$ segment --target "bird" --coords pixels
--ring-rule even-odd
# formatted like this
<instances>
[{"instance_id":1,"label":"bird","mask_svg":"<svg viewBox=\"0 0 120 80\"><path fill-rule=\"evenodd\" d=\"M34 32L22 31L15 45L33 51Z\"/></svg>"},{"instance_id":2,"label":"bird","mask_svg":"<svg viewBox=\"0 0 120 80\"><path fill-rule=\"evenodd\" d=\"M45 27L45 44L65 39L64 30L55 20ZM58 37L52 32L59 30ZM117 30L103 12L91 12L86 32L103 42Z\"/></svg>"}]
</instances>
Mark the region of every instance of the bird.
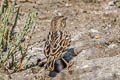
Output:
<instances>
[{"instance_id":1,"label":"bird","mask_svg":"<svg viewBox=\"0 0 120 80\"><path fill-rule=\"evenodd\" d=\"M52 71L55 69L55 63L57 59L61 59L66 65L68 69L69 66L71 66L71 62L69 62L63 58L64 53L69 46L70 46L71 38L70 34L65 30L67 17L63 16L57 16L53 18L51 22L51 26L45 42L44 50L44 54L47 59L45 66L45 69Z\"/></svg>"}]
</instances>

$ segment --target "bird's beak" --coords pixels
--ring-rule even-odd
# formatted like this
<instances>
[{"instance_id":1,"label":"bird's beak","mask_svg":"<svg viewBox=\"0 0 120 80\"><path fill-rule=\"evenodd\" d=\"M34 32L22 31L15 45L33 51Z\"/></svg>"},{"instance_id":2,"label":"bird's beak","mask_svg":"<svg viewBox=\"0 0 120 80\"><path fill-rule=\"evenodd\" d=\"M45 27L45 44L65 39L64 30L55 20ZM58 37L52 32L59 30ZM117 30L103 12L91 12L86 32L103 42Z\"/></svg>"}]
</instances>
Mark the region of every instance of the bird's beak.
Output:
<instances>
[{"instance_id":1,"label":"bird's beak","mask_svg":"<svg viewBox=\"0 0 120 80\"><path fill-rule=\"evenodd\" d=\"M64 20L67 20L67 17L64 17Z\"/></svg>"}]
</instances>

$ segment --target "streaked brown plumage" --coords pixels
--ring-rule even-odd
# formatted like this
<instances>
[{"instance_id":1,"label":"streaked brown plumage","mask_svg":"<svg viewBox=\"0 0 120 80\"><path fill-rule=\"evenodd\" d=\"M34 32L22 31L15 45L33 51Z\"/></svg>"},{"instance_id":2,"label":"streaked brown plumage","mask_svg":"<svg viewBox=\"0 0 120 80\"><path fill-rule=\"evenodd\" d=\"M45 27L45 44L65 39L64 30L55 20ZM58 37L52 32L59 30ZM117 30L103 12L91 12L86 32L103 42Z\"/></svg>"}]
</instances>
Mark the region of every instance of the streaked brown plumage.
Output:
<instances>
[{"instance_id":1,"label":"streaked brown plumage","mask_svg":"<svg viewBox=\"0 0 120 80\"><path fill-rule=\"evenodd\" d=\"M51 27L45 43L44 52L45 55L47 59L46 66L45 65L46 69L47 69L51 71L55 70L54 69L55 61L63 56L64 51L65 51L70 44L70 37L66 31L64 29L66 26L66 17L62 16L56 16L56 18L55 16L51 22ZM67 67L69 66L67 61L63 58L61 59L66 63Z\"/></svg>"}]
</instances>

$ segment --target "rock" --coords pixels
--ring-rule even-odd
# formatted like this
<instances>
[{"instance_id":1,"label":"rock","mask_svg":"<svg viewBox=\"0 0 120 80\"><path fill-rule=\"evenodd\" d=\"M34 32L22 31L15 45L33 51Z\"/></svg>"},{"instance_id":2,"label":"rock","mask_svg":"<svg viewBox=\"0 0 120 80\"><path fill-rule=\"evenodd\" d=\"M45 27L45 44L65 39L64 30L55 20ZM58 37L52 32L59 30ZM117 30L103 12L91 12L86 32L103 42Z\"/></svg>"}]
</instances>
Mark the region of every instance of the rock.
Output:
<instances>
[{"instance_id":1,"label":"rock","mask_svg":"<svg viewBox=\"0 0 120 80\"><path fill-rule=\"evenodd\" d=\"M72 6L72 4L66 3L65 6L68 7Z\"/></svg>"},{"instance_id":2,"label":"rock","mask_svg":"<svg viewBox=\"0 0 120 80\"><path fill-rule=\"evenodd\" d=\"M114 4L115 6L114 1L111 1L107 4L110 6L114 6Z\"/></svg>"},{"instance_id":3,"label":"rock","mask_svg":"<svg viewBox=\"0 0 120 80\"><path fill-rule=\"evenodd\" d=\"M118 44L113 44L115 43L111 44L107 47L111 49L119 47L116 45Z\"/></svg>"},{"instance_id":4,"label":"rock","mask_svg":"<svg viewBox=\"0 0 120 80\"><path fill-rule=\"evenodd\" d=\"M87 32L94 33L98 33L100 31L93 29L91 29Z\"/></svg>"}]
</instances>

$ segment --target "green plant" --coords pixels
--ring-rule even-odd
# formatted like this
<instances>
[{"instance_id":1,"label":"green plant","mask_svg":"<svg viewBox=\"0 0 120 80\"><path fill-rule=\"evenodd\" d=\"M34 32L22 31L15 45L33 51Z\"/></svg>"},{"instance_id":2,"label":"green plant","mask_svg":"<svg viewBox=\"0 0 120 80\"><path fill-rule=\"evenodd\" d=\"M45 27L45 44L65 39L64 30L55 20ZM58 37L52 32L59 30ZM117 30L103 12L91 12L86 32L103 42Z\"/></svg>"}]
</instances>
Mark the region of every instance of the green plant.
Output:
<instances>
[{"instance_id":1,"label":"green plant","mask_svg":"<svg viewBox=\"0 0 120 80\"><path fill-rule=\"evenodd\" d=\"M7 0L2 0L0 10L0 65L1 63L0 68L2 64L4 68L7 69L12 69L17 70L15 69L19 70L21 67L22 63L24 59L27 54L27 51L29 43L32 37L33 32L36 26L37 20L37 12L34 8L33 10L35 11L30 12L30 10L28 11L26 20L25 20L23 28L20 32L14 33L13 34L15 27L16 29L17 22L19 15L20 11L20 7L16 8L15 7L16 0L12 3ZM19 54L21 55L21 59L18 59L17 56ZM13 18L14 16L15 18L15 19ZM7 67L4 66L8 65L7 66Z\"/></svg>"}]
</instances>

